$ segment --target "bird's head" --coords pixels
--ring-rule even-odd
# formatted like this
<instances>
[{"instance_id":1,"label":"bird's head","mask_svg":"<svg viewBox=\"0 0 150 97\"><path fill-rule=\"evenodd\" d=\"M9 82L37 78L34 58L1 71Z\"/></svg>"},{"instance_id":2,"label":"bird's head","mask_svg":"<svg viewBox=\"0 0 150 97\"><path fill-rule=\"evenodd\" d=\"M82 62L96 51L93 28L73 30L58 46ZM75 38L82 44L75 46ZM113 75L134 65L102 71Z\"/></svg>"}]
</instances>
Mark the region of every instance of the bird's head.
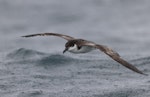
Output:
<instances>
[{"instance_id":1,"label":"bird's head","mask_svg":"<svg viewBox=\"0 0 150 97\"><path fill-rule=\"evenodd\" d=\"M70 52L75 49L77 49L77 46L76 41L72 40L70 41L69 41L65 44L65 48L63 52L64 54L66 51L70 51Z\"/></svg>"}]
</instances>

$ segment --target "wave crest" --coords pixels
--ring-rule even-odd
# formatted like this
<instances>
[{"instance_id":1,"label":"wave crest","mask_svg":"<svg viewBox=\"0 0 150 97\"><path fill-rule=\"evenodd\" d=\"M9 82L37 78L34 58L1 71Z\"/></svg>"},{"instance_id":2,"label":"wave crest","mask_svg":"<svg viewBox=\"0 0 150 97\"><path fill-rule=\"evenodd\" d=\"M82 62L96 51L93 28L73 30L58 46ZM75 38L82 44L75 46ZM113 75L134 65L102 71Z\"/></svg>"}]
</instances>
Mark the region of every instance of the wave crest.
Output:
<instances>
[{"instance_id":1,"label":"wave crest","mask_svg":"<svg viewBox=\"0 0 150 97\"><path fill-rule=\"evenodd\" d=\"M33 63L45 65L54 64L63 64L75 61L78 61L78 59L71 58L71 57L60 54L50 54L44 53L37 51L23 48L19 48L19 49L13 51L8 54L7 55L7 60L12 60L10 61L16 63L20 63L24 64L29 63L33 64Z\"/></svg>"},{"instance_id":2,"label":"wave crest","mask_svg":"<svg viewBox=\"0 0 150 97\"><path fill-rule=\"evenodd\" d=\"M62 55L58 54L52 54L54 55L50 55L46 57L43 57L41 60L40 59L38 63L43 64L65 64L66 63L75 61L75 59L73 59L73 58Z\"/></svg>"},{"instance_id":3,"label":"wave crest","mask_svg":"<svg viewBox=\"0 0 150 97\"><path fill-rule=\"evenodd\" d=\"M22 48L18 49L14 51L13 51L7 55L7 59L8 58L16 60L24 60L31 59L40 58L38 57L43 56L47 54L40 52L28 49Z\"/></svg>"}]
</instances>

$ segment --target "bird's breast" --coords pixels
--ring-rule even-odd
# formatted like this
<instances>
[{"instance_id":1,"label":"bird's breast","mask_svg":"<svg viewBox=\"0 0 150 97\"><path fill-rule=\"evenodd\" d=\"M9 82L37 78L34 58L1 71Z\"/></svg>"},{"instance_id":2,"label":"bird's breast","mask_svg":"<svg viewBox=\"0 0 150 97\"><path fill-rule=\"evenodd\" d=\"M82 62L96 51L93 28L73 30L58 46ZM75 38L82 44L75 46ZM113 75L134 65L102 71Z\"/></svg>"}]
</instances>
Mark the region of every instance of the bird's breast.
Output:
<instances>
[{"instance_id":1,"label":"bird's breast","mask_svg":"<svg viewBox=\"0 0 150 97\"><path fill-rule=\"evenodd\" d=\"M68 50L69 52L78 54L81 53L86 53L91 51L95 49L95 48L88 46L82 46L79 48L77 47L73 49Z\"/></svg>"}]
</instances>

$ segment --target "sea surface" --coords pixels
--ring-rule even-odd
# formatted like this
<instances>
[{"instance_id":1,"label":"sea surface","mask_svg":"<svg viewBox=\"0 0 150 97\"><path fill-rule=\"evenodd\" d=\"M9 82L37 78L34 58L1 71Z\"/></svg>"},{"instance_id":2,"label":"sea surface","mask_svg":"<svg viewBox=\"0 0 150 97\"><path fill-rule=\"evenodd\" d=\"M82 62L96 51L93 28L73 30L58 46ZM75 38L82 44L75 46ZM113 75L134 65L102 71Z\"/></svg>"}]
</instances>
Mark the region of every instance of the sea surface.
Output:
<instances>
[{"instance_id":1,"label":"sea surface","mask_svg":"<svg viewBox=\"0 0 150 97\"><path fill-rule=\"evenodd\" d=\"M20 36L37 33L50 32L69 35L73 37L86 39L112 48L120 54L122 58L123 58L145 73L150 75L150 0L0 0L0 97L150 97L150 76L146 76L138 74L124 67L107 56L103 53L97 50L84 54L72 54L68 52L64 54L62 53L65 47L66 40L54 36L25 38Z\"/></svg>"}]
</instances>

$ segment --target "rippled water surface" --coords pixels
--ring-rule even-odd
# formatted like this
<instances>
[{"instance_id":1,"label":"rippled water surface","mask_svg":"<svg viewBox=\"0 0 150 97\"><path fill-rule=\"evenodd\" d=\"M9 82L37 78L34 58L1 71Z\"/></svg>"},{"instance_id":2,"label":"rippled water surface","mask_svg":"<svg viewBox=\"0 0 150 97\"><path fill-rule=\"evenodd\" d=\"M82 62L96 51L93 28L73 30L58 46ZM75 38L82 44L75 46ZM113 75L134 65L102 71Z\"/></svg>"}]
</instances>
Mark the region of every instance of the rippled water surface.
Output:
<instances>
[{"instance_id":1,"label":"rippled water surface","mask_svg":"<svg viewBox=\"0 0 150 97\"><path fill-rule=\"evenodd\" d=\"M64 54L62 53L64 49L64 45L66 41L60 38L51 36L47 37L39 37L27 38L19 37L28 34L47 32L55 32L68 35L79 38L82 38L93 41L97 43L109 46L119 53L122 57L131 63L145 73L150 74L150 27L150 12L149 14L150 6L150 1L146 0L37 0L0 0L0 76L0 93L1 97L150 97L150 77L141 75L127 69L114 61L98 50L96 50L86 54L71 54L68 52Z\"/></svg>"}]
</instances>

